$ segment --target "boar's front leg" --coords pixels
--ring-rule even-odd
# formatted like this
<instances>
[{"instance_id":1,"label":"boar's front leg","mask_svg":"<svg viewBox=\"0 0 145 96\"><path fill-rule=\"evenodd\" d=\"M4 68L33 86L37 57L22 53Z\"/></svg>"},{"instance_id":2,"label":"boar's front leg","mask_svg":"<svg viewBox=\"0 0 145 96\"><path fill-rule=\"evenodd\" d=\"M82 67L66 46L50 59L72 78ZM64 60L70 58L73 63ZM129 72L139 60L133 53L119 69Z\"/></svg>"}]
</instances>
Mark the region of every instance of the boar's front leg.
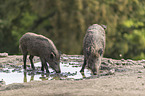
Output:
<instances>
[{"instance_id":1,"label":"boar's front leg","mask_svg":"<svg viewBox=\"0 0 145 96\"><path fill-rule=\"evenodd\" d=\"M31 55L29 57L31 64L32 69L35 70L34 64L33 61L33 57L35 56Z\"/></svg>"},{"instance_id":2,"label":"boar's front leg","mask_svg":"<svg viewBox=\"0 0 145 96\"><path fill-rule=\"evenodd\" d=\"M80 72L84 72L84 71L86 64L86 58L84 58L84 62L81 70L80 71Z\"/></svg>"},{"instance_id":3,"label":"boar's front leg","mask_svg":"<svg viewBox=\"0 0 145 96\"><path fill-rule=\"evenodd\" d=\"M45 59L44 58L40 58L41 60L42 65L41 70L42 71L44 71L44 66L45 68L47 73L49 73L48 66Z\"/></svg>"}]
</instances>

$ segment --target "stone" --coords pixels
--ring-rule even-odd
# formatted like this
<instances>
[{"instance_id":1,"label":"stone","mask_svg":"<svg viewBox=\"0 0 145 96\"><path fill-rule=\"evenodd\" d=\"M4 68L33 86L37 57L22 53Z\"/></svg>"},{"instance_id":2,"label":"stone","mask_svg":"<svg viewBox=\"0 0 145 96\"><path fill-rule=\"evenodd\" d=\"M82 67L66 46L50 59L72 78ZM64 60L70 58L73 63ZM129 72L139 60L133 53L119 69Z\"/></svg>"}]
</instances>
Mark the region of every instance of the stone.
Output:
<instances>
[{"instance_id":1,"label":"stone","mask_svg":"<svg viewBox=\"0 0 145 96\"><path fill-rule=\"evenodd\" d=\"M8 57L8 53L0 53L0 57Z\"/></svg>"}]
</instances>

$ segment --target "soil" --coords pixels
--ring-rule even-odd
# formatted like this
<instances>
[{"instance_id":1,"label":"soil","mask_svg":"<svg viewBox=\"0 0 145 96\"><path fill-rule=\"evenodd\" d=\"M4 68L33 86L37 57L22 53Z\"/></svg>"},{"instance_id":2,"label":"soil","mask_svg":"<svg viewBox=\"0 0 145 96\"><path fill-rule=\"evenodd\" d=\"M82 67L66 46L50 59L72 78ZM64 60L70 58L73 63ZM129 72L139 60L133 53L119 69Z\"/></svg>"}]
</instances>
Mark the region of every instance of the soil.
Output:
<instances>
[{"instance_id":1,"label":"soil","mask_svg":"<svg viewBox=\"0 0 145 96\"><path fill-rule=\"evenodd\" d=\"M104 58L102 62L101 70L102 69L108 68L110 73L111 72L113 73L109 75L103 75L98 78L98 76L95 77L91 79L81 80L56 80L36 81L24 83L19 83L11 84L0 87L0 96L91 96L89 95L96 96L144 96L145 94L145 68L145 60L135 61L121 59L123 60L116 60L108 58ZM22 56L18 56L16 55L14 56L10 56L2 58L0 58L0 65L9 63L12 64L18 64L22 63ZM35 56L35 61L39 61L40 60L36 57ZM115 72L110 71L114 68Z\"/></svg>"}]
</instances>

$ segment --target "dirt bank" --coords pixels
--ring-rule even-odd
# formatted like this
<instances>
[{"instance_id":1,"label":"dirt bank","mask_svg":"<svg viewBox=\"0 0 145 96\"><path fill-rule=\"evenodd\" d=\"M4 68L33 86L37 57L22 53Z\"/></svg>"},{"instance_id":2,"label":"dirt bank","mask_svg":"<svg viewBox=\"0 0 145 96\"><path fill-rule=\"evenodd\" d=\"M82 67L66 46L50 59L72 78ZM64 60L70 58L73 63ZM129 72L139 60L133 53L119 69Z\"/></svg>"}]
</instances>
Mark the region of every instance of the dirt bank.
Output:
<instances>
[{"instance_id":1,"label":"dirt bank","mask_svg":"<svg viewBox=\"0 0 145 96\"><path fill-rule=\"evenodd\" d=\"M74 81L76 80L70 81L72 80L59 80L41 81L37 81L25 83L20 83L12 84L5 86L0 87L0 96L77 96L75 95L82 96L88 95L99 96L144 96L145 94L145 72L145 68L143 67L145 63L144 60L140 61L124 60L120 60L104 59L103 62L108 62L109 62L108 66L110 65L111 68L117 68L115 73L114 75L100 76L98 79L97 77L92 79L82 80ZM22 56L9 56L11 57L1 58L0 59L0 64L12 63L14 64L18 63L22 63ZM119 69L123 64L123 70ZM103 67L101 68L109 68L107 67L101 66ZM103 65L108 64L106 63Z\"/></svg>"}]
</instances>

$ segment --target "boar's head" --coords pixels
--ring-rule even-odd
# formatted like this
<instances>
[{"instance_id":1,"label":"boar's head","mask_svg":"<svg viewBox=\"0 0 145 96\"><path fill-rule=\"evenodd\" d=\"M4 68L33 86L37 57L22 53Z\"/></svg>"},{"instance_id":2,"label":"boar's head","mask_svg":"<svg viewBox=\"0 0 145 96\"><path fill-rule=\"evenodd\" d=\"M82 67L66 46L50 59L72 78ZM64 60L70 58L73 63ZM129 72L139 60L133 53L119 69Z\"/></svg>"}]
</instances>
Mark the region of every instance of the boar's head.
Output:
<instances>
[{"instance_id":1,"label":"boar's head","mask_svg":"<svg viewBox=\"0 0 145 96\"><path fill-rule=\"evenodd\" d=\"M48 57L50 57L48 61L49 65L52 69L56 71L56 73L60 73L61 72L60 67L60 57L61 55L58 51L58 54L56 54L53 52L51 52L50 56Z\"/></svg>"},{"instance_id":2,"label":"boar's head","mask_svg":"<svg viewBox=\"0 0 145 96\"><path fill-rule=\"evenodd\" d=\"M91 54L88 59L88 66L92 71L94 75L99 74L99 69L101 64L101 60L103 56L103 49L98 50L96 53Z\"/></svg>"}]
</instances>

